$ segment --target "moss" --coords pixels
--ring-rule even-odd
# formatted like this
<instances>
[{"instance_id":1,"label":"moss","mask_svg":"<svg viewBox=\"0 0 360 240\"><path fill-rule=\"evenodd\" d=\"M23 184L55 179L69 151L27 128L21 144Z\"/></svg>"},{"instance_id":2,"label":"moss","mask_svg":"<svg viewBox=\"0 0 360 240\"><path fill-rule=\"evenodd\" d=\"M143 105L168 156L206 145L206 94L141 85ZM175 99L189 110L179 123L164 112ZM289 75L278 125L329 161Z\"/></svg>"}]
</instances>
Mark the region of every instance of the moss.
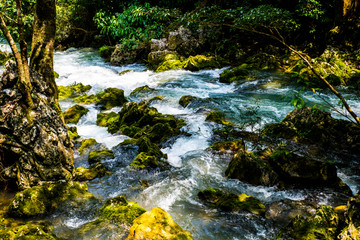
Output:
<instances>
[{"instance_id":1,"label":"moss","mask_svg":"<svg viewBox=\"0 0 360 240\"><path fill-rule=\"evenodd\" d=\"M219 209L223 211L236 211L245 210L253 213L259 215L264 215L266 210L265 205L261 203L261 201L257 199L252 196L249 196L243 193L239 195L232 193L226 193L218 189L206 189L199 192L198 196L200 199L211 207Z\"/></svg>"},{"instance_id":2,"label":"moss","mask_svg":"<svg viewBox=\"0 0 360 240\"><path fill-rule=\"evenodd\" d=\"M133 70L127 69L129 70L124 70L119 73L119 76L121 76L131 72L135 72Z\"/></svg>"},{"instance_id":3,"label":"moss","mask_svg":"<svg viewBox=\"0 0 360 240\"><path fill-rule=\"evenodd\" d=\"M331 240L336 239L336 235L339 224L339 217L330 206L323 205L318 208L313 216L305 218L298 216L292 219L290 223L286 227L282 228L277 237L277 239L306 239L318 239Z\"/></svg>"},{"instance_id":4,"label":"moss","mask_svg":"<svg viewBox=\"0 0 360 240\"><path fill-rule=\"evenodd\" d=\"M73 100L76 100L74 101L80 104L89 104L96 103L100 101L97 95L91 94L93 95L89 95L85 94L86 95L82 95L78 97L77 97Z\"/></svg>"},{"instance_id":5,"label":"moss","mask_svg":"<svg viewBox=\"0 0 360 240\"><path fill-rule=\"evenodd\" d=\"M156 96L152 98L149 99L148 102L151 103L154 101L161 101L165 99L165 97L161 96L157 95L159 96Z\"/></svg>"},{"instance_id":6,"label":"moss","mask_svg":"<svg viewBox=\"0 0 360 240\"><path fill-rule=\"evenodd\" d=\"M55 79L59 78L59 73L58 73L55 71L54 70L54 75Z\"/></svg>"},{"instance_id":7,"label":"moss","mask_svg":"<svg viewBox=\"0 0 360 240\"><path fill-rule=\"evenodd\" d=\"M104 150L100 151L90 151L89 154L88 160L89 164L94 164L106 159L110 159L114 158L114 155L112 151L110 150Z\"/></svg>"},{"instance_id":8,"label":"moss","mask_svg":"<svg viewBox=\"0 0 360 240\"><path fill-rule=\"evenodd\" d=\"M82 155L85 151L87 149L92 146L96 144L98 144L96 140L92 138L88 139L86 139L82 140L81 144L78 150Z\"/></svg>"},{"instance_id":9,"label":"moss","mask_svg":"<svg viewBox=\"0 0 360 240\"><path fill-rule=\"evenodd\" d=\"M78 122L82 116L87 114L89 111L89 110L82 106L78 105L75 105L65 111L63 114L63 116L66 124L67 123L74 123L74 124L78 123Z\"/></svg>"},{"instance_id":10,"label":"moss","mask_svg":"<svg viewBox=\"0 0 360 240\"><path fill-rule=\"evenodd\" d=\"M142 86L135 89L130 93L130 96L135 96L141 94L150 93L148 92L154 91L154 89L149 87L148 85L144 85L146 86Z\"/></svg>"},{"instance_id":11,"label":"moss","mask_svg":"<svg viewBox=\"0 0 360 240\"><path fill-rule=\"evenodd\" d=\"M223 71L220 75L219 81L223 83L228 83L228 84L236 82L234 83L236 83L247 78L249 75L248 65L247 64L243 64L239 66L231 69L227 69Z\"/></svg>"},{"instance_id":12,"label":"moss","mask_svg":"<svg viewBox=\"0 0 360 240\"><path fill-rule=\"evenodd\" d=\"M205 121L209 121L214 122L220 124L227 125L231 125L231 122L227 121L226 120L224 114L221 113L217 111L213 111L209 113L208 114L205 120Z\"/></svg>"},{"instance_id":13,"label":"moss","mask_svg":"<svg viewBox=\"0 0 360 240\"><path fill-rule=\"evenodd\" d=\"M109 112L111 113L101 113L97 114L97 118L96 123L98 126L108 127L112 125L115 122L119 120L119 116L118 114L114 112Z\"/></svg>"},{"instance_id":14,"label":"moss","mask_svg":"<svg viewBox=\"0 0 360 240\"><path fill-rule=\"evenodd\" d=\"M67 130L67 132L71 140L75 140L80 138L79 134L77 133L77 129L74 125L73 127L69 127Z\"/></svg>"},{"instance_id":15,"label":"moss","mask_svg":"<svg viewBox=\"0 0 360 240\"><path fill-rule=\"evenodd\" d=\"M75 182L71 181L72 182L54 184L46 183L42 185L30 188L23 191L17 193L12 201L9 206L8 211L9 216L25 218L30 217L41 215L49 212L59 206L59 203L69 199L76 199L76 201L93 199L93 195L88 192L87 185L84 183Z\"/></svg>"},{"instance_id":16,"label":"moss","mask_svg":"<svg viewBox=\"0 0 360 240\"><path fill-rule=\"evenodd\" d=\"M215 142L211 147L210 145L209 149L217 151L225 151L229 150L233 152L237 152L242 149L245 150L245 145L243 141L244 140L237 140L233 141L223 141Z\"/></svg>"},{"instance_id":17,"label":"moss","mask_svg":"<svg viewBox=\"0 0 360 240\"><path fill-rule=\"evenodd\" d=\"M120 196L112 199L108 200L105 204L100 210L100 215L101 219L105 219L123 223L133 223L134 220L142 214L146 212L146 210L141 207L136 203L132 202L127 202L125 198L126 197Z\"/></svg>"},{"instance_id":18,"label":"moss","mask_svg":"<svg viewBox=\"0 0 360 240\"><path fill-rule=\"evenodd\" d=\"M162 72L170 70L183 69L185 65L185 63L179 60L167 60L163 62L157 67L156 72Z\"/></svg>"},{"instance_id":19,"label":"moss","mask_svg":"<svg viewBox=\"0 0 360 240\"><path fill-rule=\"evenodd\" d=\"M91 180L93 179L102 177L109 173L107 169L102 163L99 162L87 168L85 167L78 167L76 170L76 174L75 179L78 181L84 181Z\"/></svg>"},{"instance_id":20,"label":"moss","mask_svg":"<svg viewBox=\"0 0 360 240\"><path fill-rule=\"evenodd\" d=\"M198 98L190 95L185 95L181 97L179 101L179 104L183 107L185 108L186 107L191 103L194 101L198 100Z\"/></svg>"},{"instance_id":21,"label":"moss","mask_svg":"<svg viewBox=\"0 0 360 240\"><path fill-rule=\"evenodd\" d=\"M6 62L11 59L12 55L12 54L6 51L0 51L0 66L6 65L5 64Z\"/></svg>"},{"instance_id":22,"label":"moss","mask_svg":"<svg viewBox=\"0 0 360 240\"><path fill-rule=\"evenodd\" d=\"M105 45L101 47L100 48L98 51L101 57L105 59L105 61L109 62L111 57L111 55L115 49L115 47L113 46L105 46Z\"/></svg>"},{"instance_id":23,"label":"moss","mask_svg":"<svg viewBox=\"0 0 360 240\"><path fill-rule=\"evenodd\" d=\"M217 60L215 57L211 56L199 55L195 55L197 56L190 56L184 63L184 69L192 71L196 71L204 69L208 69L219 68L221 67L221 65Z\"/></svg>"},{"instance_id":24,"label":"moss","mask_svg":"<svg viewBox=\"0 0 360 240\"><path fill-rule=\"evenodd\" d=\"M59 95L59 99L75 98L85 93L91 89L91 86L89 85L84 86L82 83L77 83L79 84L75 84L68 86L58 86Z\"/></svg>"},{"instance_id":25,"label":"moss","mask_svg":"<svg viewBox=\"0 0 360 240\"><path fill-rule=\"evenodd\" d=\"M117 106L122 106L127 100L124 95L124 91L122 89L112 88L106 88L103 93L98 96L100 100L99 103L102 107L102 109L110 109Z\"/></svg>"},{"instance_id":26,"label":"moss","mask_svg":"<svg viewBox=\"0 0 360 240\"><path fill-rule=\"evenodd\" d=\"M43 221L31 221L24 224L13 227L2 229L0 229L0 239L15 240L19 239L28 240L59 240L53 232L53 227L51 226L47 223Z\"/></svg>"},{"instance_id":27,"label":"moss","mask_svg":"<svg viewBox=\"0 0 360 240\"><path fill-rule=\"evenodd\" d=\"M130 165L132 167L136 169L152 168L156 168L158 165L157 157L153 156L150 156L146 153L144 152L139 153Z\"/></svg>"},{"instance_id":28,"label":"moss","mask_svg":"<svg viewBox=\"0 0 360 240\"><path fill-rule=\"evenodd\" d=\"M144 239L156 239L179 240L191 240L193 239L191 235L188 231L183 230L179 225L175 223L170 215L162 209L158 207L156 207L149 211L143 214L134 220L133 224L130 229L129 234L127 240Z\"/></svg>"}]
</instances>

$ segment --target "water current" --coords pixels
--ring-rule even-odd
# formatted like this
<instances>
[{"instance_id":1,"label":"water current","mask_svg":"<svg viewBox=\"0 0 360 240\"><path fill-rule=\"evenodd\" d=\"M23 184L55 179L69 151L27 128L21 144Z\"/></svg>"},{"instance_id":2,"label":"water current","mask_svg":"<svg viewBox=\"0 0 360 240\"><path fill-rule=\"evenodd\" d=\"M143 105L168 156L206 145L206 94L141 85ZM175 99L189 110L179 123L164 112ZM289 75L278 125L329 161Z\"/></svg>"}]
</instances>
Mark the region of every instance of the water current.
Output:
<instances>
[{"instance_id":1,"label":"water current","mask_svg":"<svg viewBox=\"0 0 360 240\"><path fill-rule=\"evenodd\" d=\"M78 134L84 138L93 138L115 152L115 158L103 163L112 171L112 175L88 182L89 191L102 201L121 195L126 196L128 200L136 202L147 210L157 206L170 213L174 220L183 228L191 232L194 238L200 240L215 239L219 240L252 239L270 239L275 236L279 226L271 220L245 212L233 213L218 212L203 205L197 197L199 191L208 188L221 188L238 194L243 193L257 197L266 205L283 199L298 200L310 199L320 204L337 205L337 194L329 189L317 190L280 190L274 187L253 186L239 181L225 178L224 173L232 155L217 155L205 149L213 143L213 131L216 125L205 121L206 115L210 110L219 110L230 120L249 131L255 131L267 123L281 121L293 108L284 97L291 96L302 87L289 83L283 75L269 72L256 72L253 79L237 85L219 83L219 75L224 69L207 70L196 72L177 70L158 73L148 70L145 65L134 64L117 67L106 63L93 49L70 49L55 54L55 70L60 76L57 80L57 84L66 86L76 83L93 86L89 93L95 93L110 87L123 89L129 100L138 102L160 95L166 99L150 103L162 113L174 115L185 120L187 125L182 129L190 135L178 137L161 150L168 155L168 161L173 167L171 171L134 171L128 168L129 160L117 146L126 136L109 134L104 127L96 127L96 115L101 111L93 105L85 105L90 111L77 123ZM120 230L110 230L89 236L76 235L76 230L86 223L92 221L99 206L95 205L79 209L66 208L52 216L57 234L70 239L123 239ZM351 188L354 193L359 190L360 179L349 166L338 169L338 174ZM184 108L177 103L182 95L192 95L202 99L200 103ZM148 95L128 96L134 89L146 85L156 89ZM348 89L342 89L356 112L360 112L360 102ZM321 102L310 90L303 95L315 103ZM322 96L335 105L338 101L329 93ZM61 106L64 110L76 103L62 100ZM86 165L76 153L75 166ZM144 188L141 183L145 180L149 187ZM132 70L124 74L119 75L123 70ZM117 113L120 108L112 109ZM251 111L256 114L248 116Z\"/></svg>"}]
</instances>

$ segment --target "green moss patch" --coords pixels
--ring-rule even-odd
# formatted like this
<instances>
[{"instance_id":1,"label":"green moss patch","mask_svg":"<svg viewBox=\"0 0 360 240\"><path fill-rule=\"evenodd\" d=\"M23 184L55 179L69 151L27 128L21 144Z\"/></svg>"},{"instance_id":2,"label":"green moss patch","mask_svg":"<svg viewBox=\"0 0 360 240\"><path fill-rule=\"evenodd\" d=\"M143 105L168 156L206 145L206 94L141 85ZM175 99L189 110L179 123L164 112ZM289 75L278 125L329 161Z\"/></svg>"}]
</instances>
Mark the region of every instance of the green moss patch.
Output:
<instances>
[{"instance_id":1,"label":"green moss patch","mask_svg":"<svg viewBox=\"0 0 360 240\"><path fill-rule=\"evenodd\" d=\"M117 106L122 106L127 100L124 95L124 91L122 89L112 88L106 88L103 93L97 95L99 96L100 101L97 103L101 105L102 109L110 109Z\"/></svg>"},{"instance_id":2,"label":"green moss patch","mask_svg":"<svg viewBox=\"0 0 360 240\"><path fill-rule=\"evenodd\" d=\"M227 84L233 83L237 83L247 78L248 78L249 74L248 66L249 65L245 64L240 65L240 66L229 69L224 70L220 75L219 81L223 83L229 83Z\"/></svg>"},{"instance_id":3,"label":"green moss patch","mask_svg":"<svg viewBox=\"0 0 360 240\"><path fill-rule=\"evenodd\" d=\"M67 123L74 123L74 124L78 123L78 122L82 116L86 115L89 111L89 110L82 106L78 105L74 105L74 106L64 111L63 116L66 124Z\"/></svg>"},{"instance_id":4,"label":"green moss patch","mask_svg":"<svg viewBox=\"0 0 360 240\"><path fill-rule=\"evenodd\" d=\"M213 145L208 148L215 151L227 151L229 150L233 152L237 152L240 150L245 150L246 148L244 143L243 140L237 140L233 141L223 141L215 142Z\"/></svg>"},{"instance_id":5,"label":"green moss patch","mask_svg":"<svg viewBox=\"0 0 360 240\"><path fill-rule=\"evenodd\" d=\"M106 159L110 159L114 158L114 155L112 151L110 150L100 150L98 151L90 151L89 154L88 161L90 165L93 164L94 164Z\"/></svg>"},{"instance_id":6,"label":"green moss patch","mask_svg":"<svg viewBox=\"0 0 360 240\"><path fill-rule=\"evenodd\" d=\"M0 239L15 240L19 239L30 240L60 240L53 232L53 227L51 226L47 223L43 221L31 221L24 224L13 227L2 229L0 229Z\"/></svg>"},{"instance_id":7,"label":"green moss patch","mask_svg":"<svg viewBox=\"0 0 360 240\"><path fill-rule=\"evenodd\" d=\"M85 167L78 167L76 170L76 174L75 179L78 181L84 181L91 180L93 179L102 177L106 175L106 174L110 174L110 173L107 169L102 163L99 162L87 168Z\"/></svg>"},{"instance_id":8,"label":"green moss patch","mask_svg":"<svg viewBox=\"0 0 360 240\"><path fill-rule=\"evenodd\" d=\"M185 108L186 107L194 101L198 100L198 98L190 95L185 95L181 97L179 101L179 104L183 107Z\"/></svg>"},{"instance_id":9,"label":"green moss patch","mask_svg":"<svg viewBox=\"0 0 360 240\"><path fill-rule=\"evenodd\" d=\"M68 86L58 86L59 95L59 99L65 99L69 98L72 99L80 96L81 95L82 95L91 89L91 86L89 85L84 86L82 83L77 83L79 84L75 84Z\"/></svg>"},{"instance_id":10,"label":"green moss patch","mask_svg":"<svg viewBox=\"0 0 360 240\"><path fill-rule=\"evenodd\" d=\"M231 125L231 122L226 120L225 117L225 115L217 111L213 111L209 113L208 114L205 120L205 121L209 121L214 122L218 124L229 125Z\"/></svg>"}]
</instances>

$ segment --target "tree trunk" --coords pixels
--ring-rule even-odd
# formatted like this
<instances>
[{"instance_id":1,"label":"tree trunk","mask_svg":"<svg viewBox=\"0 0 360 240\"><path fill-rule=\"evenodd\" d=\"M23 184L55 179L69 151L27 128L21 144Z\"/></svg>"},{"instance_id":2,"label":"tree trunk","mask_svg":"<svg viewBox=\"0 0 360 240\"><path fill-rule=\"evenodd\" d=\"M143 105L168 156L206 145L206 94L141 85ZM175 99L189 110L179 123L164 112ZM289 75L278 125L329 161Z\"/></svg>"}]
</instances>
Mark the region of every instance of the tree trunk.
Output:
<instances>
[{"instance_id":1,"label":"tree trunk","mask_svg":"<svg viewBox=\"0 0 360 240\"><path fill-rule=\"evenodd\" d=\"M55 39L56 25L56 5L55 0L37 0L36 4L35 19L33 27L32 49L31 54L30 61L30 65L31 69L37 72L42 75L44 81L48 84L49 88L47 92L47 97L51 100L57 102L58 96L58 92L57 87L55 82L53 62L54 43Z\"/></svg>"},{"instance_id":2,"label":"tree trunk","mask_svg":"<svg viewBox=\"0 0 360 240\"><path fill-rule=\"evenodd\" d=\"M357 19L360 17L360 0L343 0L343 16L345 20L349 21Z\"/></svg>"}]
</instances>

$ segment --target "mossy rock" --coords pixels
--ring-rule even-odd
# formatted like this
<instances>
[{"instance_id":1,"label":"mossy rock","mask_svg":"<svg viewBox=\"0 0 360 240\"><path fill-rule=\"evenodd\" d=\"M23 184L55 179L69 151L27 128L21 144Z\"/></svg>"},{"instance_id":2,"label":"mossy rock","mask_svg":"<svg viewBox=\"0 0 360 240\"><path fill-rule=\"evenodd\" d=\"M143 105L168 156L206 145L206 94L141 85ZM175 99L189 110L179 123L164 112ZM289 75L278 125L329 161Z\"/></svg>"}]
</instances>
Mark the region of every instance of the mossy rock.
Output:
<instances>
[{"instance_id":1,"label":"mossy rock","mask_svg":"<svg viewBox=\"0 0 360 240\"><path fill-rule=\"evenodd\" d=\"M179 103L181 106L185 108L186 107L193 102L199 99L199 98L189 95L185 95L181 97L179 101Z\"/></svg>"},{"instance_id":2,"label":"mossy rock","mask_svg":"<svg viewBox=\"0 0 360 240\"><path fill-rule=\"evenodd\" d=\"M222 152L227 151L237 152L241 150L245 150L246 148L244 143L243 140L236 140L234 141L220 141L216 142L207 149L209 149Z\"/></svg>"},{"instance_id":3,"label":"mossy rock","mask_svg":"<svg viewBox=\"0 0 360 240\"><path fill-rule=\"evenodd\" d=\"M149 156L147 153L143 152L142 152L137 155L137 156L132 162L130 165L132 167L136 169L154 168L158 167L158 158L154 156Z\"/></svg>"},{"instance_id":4,"label":"mossy rock","mask_svg":"<svg viewBox=\"0 0 360 240\"><path fill-rule=\"evenodd\" d=\"M90 95L85 94L80 96L74 99L75 101L76 102L80 104L87 104L98 103L100 100L97 95L92 94Z\"/></svg>"},{"instance_id":5,"label":"mossy rock","mask_svg":"<svg viewBox=\"0 0 360 240\"><path fill-rule=\"evenodd\" d=\"M185 65L185 63L179 60L167 60L163 62L157 67L156 72L162 72L166 71L171 70L183 69Z\"/></svg>"},{"instance_id":6,"label":"mossy rock","mask_svg":"<svg viewBox=\"0 0 360 240\"><path fill-rule=\"evenodd\" d=\"M119 120L119 114L118 114L114 112L109 112L111 113L101 113L97 114L97 118L96 123L98 126L106 127L110 127L113 123Z\"/></svg>"},{"instance_id":7,"label":"mossy rock","mask_svg":"<svg viewBox=\"0 0 360 240\"><path fill-rule=\"evenodd\" d=\"M304 108L300 109L296 109L291 112L279 123L273 123L266 126L262 131L262 135L264 135L276 138L283 138L294 141L312 145L312 144L317 145L323 148L331 150L337 149L342 150L346 150L352 153L359 154L360 152L360 127L353 123L345 120L332 118L330 113L317 109L309 108Z\"/></svg>"},{"instance_id":8,"label":"mossy rock","mask_svg":"<svg viewBox=\"0 0 360 240\"><path fill-rule=\"evenodd\" d=\"M78 122L82 116L86 115L89 111L89 110L82 106L79 105L75 105L70 108L64 111L63 116L66 124L67 123L74 123L74 124L78 123Z\"/></svg>"},{"instance_id":9,"label":"mossy rock","mask_svg":"<svg viewBox=\"0 0 360 240\"><path fill-rule=\"evenodd\" d=\"M100 218L106 220L111 220L116 222L125 223L133 223L134 220L142 214L146 212L146 210L138 205L137 203L131 202L127 202L125 198L126 197L120 196L112 199L108 200L105 204L100 210Z\"/></svg>"},{"instance_id":10,"label":"mossy rock","mask_svg":"<svg viewBox=\"0 0 360 240\"><path fill-rule=\"evenodd\" d=\"M127 102L127 100L124 95L124 91L122 89L112 88L106 88L102 94L98 94L100 101L98 102L99 106L100 104L102 109L110 109L117 106L122 106L123 104Z\"/></svg>"},{"instance_id":11,"label":"mossy rock","mask_svg":"<svg viewBox=\"0 0 360 240\"><path fill-rule=\"evenodd\" d=\"M106 174L110 174L110 173L107 169L102 163L98 162L97 163L87 168L85 167L79 167L76 169L75 178L78 181L84 181L91 180L105 176Z\"/></svg>"},{"instance_id":12,"label":"mossy rock","mask_svg":"<svg viewBox=\"0 0 360 240\"><path fill-rule=\"evenodd\" d=\"M100 147L100 145L95 139L91 138L87 139L85 139L81 141L81 144L78 150L80 153L81 154L85 154L83 153L90 152L91 150L95 150L95 149Z\"/></svg>"},{"instance_id":13,"label":"mossy rock","mask_svg":"<svg viewBox=\"0 0 360 240\"><path fill-rule=\"evenodd\" d=\"M78 97L81 95L82 95L91 89L91 86L89 85L84 86L82 83L77 83L79 84L75 84L68 86L58 86L59 95L59 99L65 99L70 98L70 99Z\"/></svg>"},{"instance_id":14,"label":"mossy rock","mask_svg":"<svg viewBox=\"0 0 360 240\"><path fill-rule=\"evenodd\" d=\"M109 62L111 57L111 54L114 52L115 48L114 46L107 46L105 45L101 47L100 48L98 51L101 57L105 59L105 61Z\"/></svg>"},{"instance_id":15,"label":"mossy rock","mask_svg":"<svg viewBox=\"0 0 360 240\"><path fill-rule=\"evenodd\" d=\"M0 239L13 240L21 240L19 239L26 240L60 240L53 232L53 228L49 223L42 221L31 221L24 224L13 227L9 227L2 229L0 227Z\"/></svg>"},{"instance_id":16,"label":"mossy rock","mask_svg":"<svg viewBox=\"0 0 360 240\"><path fill-rule=\"evenodd\" d=\"M225 172L225 176L229 178L238 179L245 182L255 185L273 186L278 184L279 182L278 174L273 170L268 162L264 160L250 152L247 152L246 149L240 149L240 151L235 154L228 166Z\"/></svg>"},{"instance_id":17,"label":"mossy rock","mask_svg":"<svg viewBox=\"0 0 360 240\"><path fill-rule=\"evenodd\" d=\"M113 151L109 150L102 150L98 151L91 151L89 152L88 161L90 165L94 164L106 159L110 159L114 158L114 156Z\"/></svg>"},{"instance_id":18,"label":"mossy rock","mask_svg":"<svg viewBox=\"0 0 360 240\"><path fill-rule=\"evenodd\" d=\"M215 57L211 56L199 55L195 55L197 56L191 56L187 59L184 62L184 69L192 71L197 71L205 69L210 69L219 68L222 66L221 65L217 60Z\"/></svg>"},{"instance_id":19,"label":"mossy rock","mask_svg":"<svg viewBox=\"0 0 360 240\"><path fill-rule=\"evenodd\" d=\"M80 138L79 134L77 132L77 127L73 126L72 127L68 127L67 132L71 140L76 140Z\"/></svg>"},{"instance_id":20,"label":"mossy rock","mask_svg":"<svg viewBox=\"0 0 360 240\"><path fill-rule=\"evenodd\" d=\"M302 240L311 239L318 239L331 240L336 239L336 235L339 224L339 217L334 211L332 207L325 205L318 208L313 216L306 218L298 216L292 219L290 223L286 227L282 228L276 238L277 240L296 239Z\"/></svg>"},{"instance_id":21,"label":"mossy rock","mask_svg":"<svg viewBox=\"0 0 360 240\"><path fill-rule=\"evenodd\" d=\"M159 95L154 97L153 97L148 100L149 105L150 104L155 101L161 101L165 99L165 97Z\"/></svg>"},{"instance_id":22,"label":"mossy rock","mask_svg":"<svg viewBox=\"0 0 360 240\"><path fill-rule=\"evenodd\" d=\"M8 211L9 216L16 217L25 218L32 217L48 213L59 206L60 203L66 201L64 200L72 199L75 201L85 201L94 199L93 195L88 192L87 184L74 181L69 182L54 184L47 183L27 189L17 193L12 201L9 206Z\"/></svg>"},{"instance_id":23,"label":"mossy rock","mask_svg":"<svg viewBox=\"0 0 360 240\"><path fill-rule=\"evenodd\" d=\"M240 211L244 210L259 215L264 215L266 210L265 205L261 203L261 201L253 197L254 196L249 196L244 193L237 195L233 193L225 193L218 189L206 189L197 193L200 199L211 207L219 209L223 211Z\"/></svg>"},{"instance_id":24,"label":"mossy rock","mask_svg":"<svg viewBox=\"0 0 360 240\"><path fill-rule=\"evenodd\" d=\"M148 93L154 91L154 89L149 87L148 85L144 85L146 86L142 86L135 89L130 93L130 96L136 96L136 95Z\"/></svg>"},{"instance_id":25,"label":"mossy rock","mask_svg":"<svg viewBox=\"0 0 360 240\"><path fill-rule=\"evenodd\" d=\"M144 239L151 239L184 240L191 240L193 239L191 235L188 231L183 230L178 224L176 224L170 215L162 209L157 206L150 211L144 213L134 220L133 225L131 226L127 240Z\"/></svg>"},{"instance_id":26,"label":"mossy rock","mask_svg":"<svg viewBox=\"0 0 360 240\"><path fill-rule=\"evenodd\" d=\"M128 70L124 70L119 73L119 76L121 76L131 72L135 72L133 70L127 69Z\"/></svg>"},{"instance_id":27,"label":"mossy rock","mask_svg":"<svg viewBox=\"0 0 360 240\"><path fill-rule=\"evenodd\" d=\"M225 117L225 115L217 111L213 111L209 113L208 113L206 118L205 121L209 121L214 122L218 124L229 125L231 125L231 122L226 120Z\"/></svg>"},{"instance_id":28,"label":"mossy rock","mask_svg":"<svg viewBox=\"0 0 360 240\"><path fill-rule=\"evenodd\" d=\"M249 74L248 66L247 64L243 64L239 66L234 68L224 70L220 75L219 81L222 83L226 83L230 84L235 82L236 83L240 82L240 81L245 79L248 78Z\"/></svg>"}]
</instances>

